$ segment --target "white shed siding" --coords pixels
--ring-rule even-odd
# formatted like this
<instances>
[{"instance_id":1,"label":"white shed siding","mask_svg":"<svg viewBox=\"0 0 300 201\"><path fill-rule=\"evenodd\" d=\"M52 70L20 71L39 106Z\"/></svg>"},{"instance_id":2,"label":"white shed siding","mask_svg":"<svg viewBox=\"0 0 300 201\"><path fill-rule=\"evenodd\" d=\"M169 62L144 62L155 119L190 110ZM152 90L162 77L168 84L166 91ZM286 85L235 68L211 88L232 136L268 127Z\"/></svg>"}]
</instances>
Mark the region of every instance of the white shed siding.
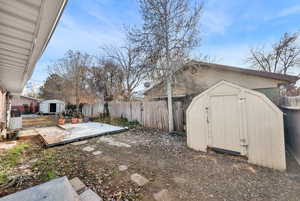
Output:
<instances>
[{"instance_id":1,"label":"white shed siding","mask_svg":"<svg viewBox=\"0 0 300 201\"><path fill-rule=\"evenodd\" d=\"M238 86L222 80L221 82L195 97L187 110L187 140L188 146L196 150L202 151L206 151L208 147L213 147L226 149L239 152L248 157L248 161L255 164L263 166L282 170L286 169L283 124L283 114L268 98L261 93ZM216 96L218 100L219 107L210 108L216 102L211 102ZM238 111L236 114L233 110ZM235 137L232 133L236 133Z\"/></svg>"},{"instance_id":2,"label":"white shed siding","mask_svg":"<svg viewBox=\"0 0 300 201\"><path fill-rule=\"evenodd\" d=\"M45 100L40 103L40 112L43 113L48 114L52 113L50 111L50 104L55 103L56 105L56 113L64 112L65 110L65 103L63 101L57 100Z\"/></svg>"}]
</instances>

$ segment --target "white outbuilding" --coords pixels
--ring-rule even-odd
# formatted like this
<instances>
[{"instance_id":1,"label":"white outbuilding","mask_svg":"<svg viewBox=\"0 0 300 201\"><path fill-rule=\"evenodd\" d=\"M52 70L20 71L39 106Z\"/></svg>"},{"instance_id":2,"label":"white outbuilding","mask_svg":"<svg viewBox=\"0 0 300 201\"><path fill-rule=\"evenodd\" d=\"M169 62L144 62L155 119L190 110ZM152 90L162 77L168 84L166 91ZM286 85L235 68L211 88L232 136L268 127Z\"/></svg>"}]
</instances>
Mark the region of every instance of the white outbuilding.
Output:
<instances>
[{"instance_id":1,"label":"white outbuilding","mask_svg":"<svg viewBox=\"0 0 300 201\"><path fill-rule=\"evenodd\" d=\"M264 95L262 93L239 86L225 81L221 81L215 85L194 98L187 110L187 143L189 147L195 150L206 152L208 148L240 155L248 159L248 162L255 164L280 170L286 170L283 119L283 114L279 108Z\"/></svg>"},{"instance_id":2,"label":"white outbuilding","mask_svg":"<svg viewBox=\"0 0 300 201\"><path fill-rule=\"evenodd\" d=\"M55 100L45 100L40 103L40 113L45 114L57 114L65 111L65 103L64 101L53 99Z\"/></svg>"}]
</instances>

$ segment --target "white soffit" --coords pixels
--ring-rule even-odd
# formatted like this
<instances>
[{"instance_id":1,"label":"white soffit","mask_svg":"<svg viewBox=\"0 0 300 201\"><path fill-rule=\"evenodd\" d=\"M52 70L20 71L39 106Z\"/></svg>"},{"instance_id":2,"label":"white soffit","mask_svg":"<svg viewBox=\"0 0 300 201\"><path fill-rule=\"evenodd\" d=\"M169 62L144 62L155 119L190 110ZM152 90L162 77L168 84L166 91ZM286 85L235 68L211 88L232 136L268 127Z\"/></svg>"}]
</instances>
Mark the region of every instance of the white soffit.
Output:
<instances>
[{"instance_id":1,"label":"white soffit","mask_svg":"<svg viewBox=\"0 0 300 201\"><path fill-rule=\"evenodd\" d=\"M31 76L37 61L41 56L49 41L67 2L67 0L0 0L0 86L12 93L20 94L21 93L26 83Z\"/></svg>"}]
</instances>

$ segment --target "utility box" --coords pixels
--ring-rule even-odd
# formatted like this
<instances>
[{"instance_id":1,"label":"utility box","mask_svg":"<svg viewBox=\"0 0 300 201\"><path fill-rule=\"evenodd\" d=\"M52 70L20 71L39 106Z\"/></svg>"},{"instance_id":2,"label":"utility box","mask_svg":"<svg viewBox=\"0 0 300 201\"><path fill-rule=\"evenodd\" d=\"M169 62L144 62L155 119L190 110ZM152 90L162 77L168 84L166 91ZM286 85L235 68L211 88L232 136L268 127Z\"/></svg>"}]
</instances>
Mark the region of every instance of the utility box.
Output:
<instances>
[{"instance_id":1,"label":"utility box","mask_svg":"<svg viewBox=\"0 0 300 201\"><path fill-rule=\"evenodd\" d=\"M9 129L12 130L17 130L22 128L22 119L20 111L19 111L16 109L12 109L11 112L11 117L9 121Z\"/></svg>"}]
</instances>

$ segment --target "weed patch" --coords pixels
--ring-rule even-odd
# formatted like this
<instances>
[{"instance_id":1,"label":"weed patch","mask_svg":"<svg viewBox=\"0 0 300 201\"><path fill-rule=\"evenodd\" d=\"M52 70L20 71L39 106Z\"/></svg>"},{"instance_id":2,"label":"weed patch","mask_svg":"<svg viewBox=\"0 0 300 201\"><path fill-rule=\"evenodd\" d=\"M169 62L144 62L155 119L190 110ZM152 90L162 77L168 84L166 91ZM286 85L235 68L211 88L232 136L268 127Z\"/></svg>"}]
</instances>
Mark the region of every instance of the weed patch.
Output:
<instances>
[{"instance_id":1,"label":"weed patch","mask_svg":"<svg viewBox=\"0 0 300 201\"><path fill-rule=\"evenodd\" d=\"M29 147L29 145L27 144L21 144L9 149L2 153L0 163L0 185L6 183L9 177L13 175L11 175L11 169L15 168L17 165L21 160L25 149Z\"/></svg>"},{"instance_id":2,"label":"weed patch","mask_svg":"<svg viewBox=\"0 0 300 201\"><path fill-rule=\"evenodd\" d=\"M98 122L105 123L109 124L114 125L125 127L134 128L141 125L139 123L138 121L128 121L128 119L123 117L117 118L105 117L107 118L98 117L100 118L93 118L92 121Z\"/></svg>"},{"instance_id":3,"label":"weed patch","mask_svg":"<svg viewBox=\"0 0 300 201\"><path fill-rule=\"evenodd\" d=\"M42 151L40 159L34 163L33 167L37 172L38 170L38 174L43 181L47 181L51 179L53 179L57 177L56 169L58 160L56 151L49 149Z\"/></svg>"}]
</instances>

